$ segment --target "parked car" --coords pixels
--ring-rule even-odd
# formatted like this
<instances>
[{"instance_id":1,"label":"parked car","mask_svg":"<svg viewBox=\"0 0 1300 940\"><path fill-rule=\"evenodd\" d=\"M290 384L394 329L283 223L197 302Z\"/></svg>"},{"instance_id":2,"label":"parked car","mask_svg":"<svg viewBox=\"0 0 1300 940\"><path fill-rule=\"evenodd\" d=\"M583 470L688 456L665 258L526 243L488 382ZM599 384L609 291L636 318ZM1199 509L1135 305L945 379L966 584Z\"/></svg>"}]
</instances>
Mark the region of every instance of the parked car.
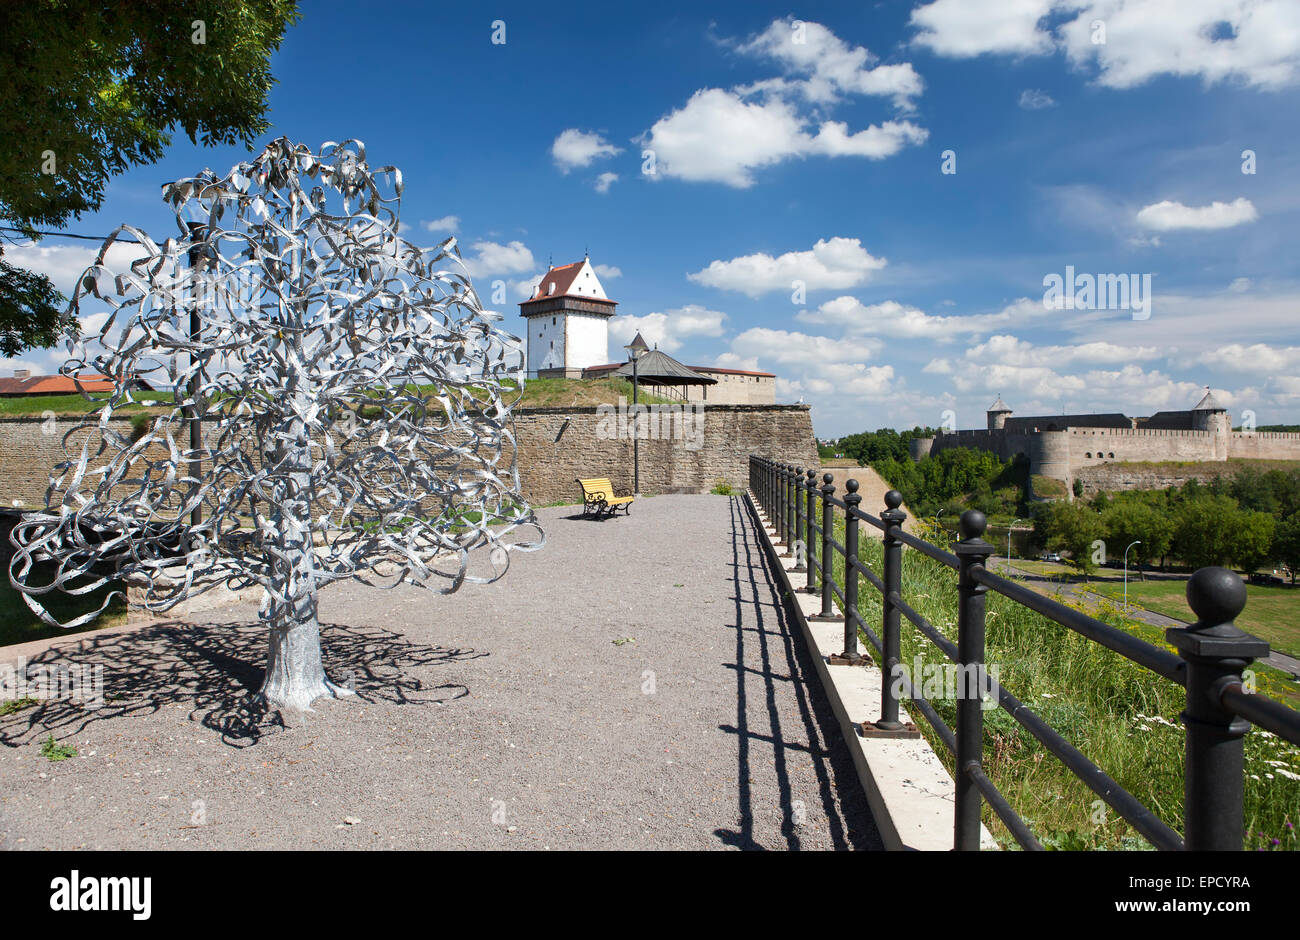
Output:
<instances>
[{"instance_id":1,"label":"parked car","mask_svg":"<svg viewBox=\"0 0 1300 940\"><path fill-rule=\"evenodd\" d=\"M1041 560L1047 562L1061 563L1064 561L1058 552L1049 552L1041 556Z\"/></svg>"},{"instance_id":2,"label":"parked car","mask_svg":"<svg viewBox=\"0 0 1300 940\"><path fill-rule=\"evenodd\" d=\"M1265 585L1284 585L1286 582L1281 578L1271 574L1256 572L1250 574L1248 579L1250 584Z\"/></svg>"}]
</instances>

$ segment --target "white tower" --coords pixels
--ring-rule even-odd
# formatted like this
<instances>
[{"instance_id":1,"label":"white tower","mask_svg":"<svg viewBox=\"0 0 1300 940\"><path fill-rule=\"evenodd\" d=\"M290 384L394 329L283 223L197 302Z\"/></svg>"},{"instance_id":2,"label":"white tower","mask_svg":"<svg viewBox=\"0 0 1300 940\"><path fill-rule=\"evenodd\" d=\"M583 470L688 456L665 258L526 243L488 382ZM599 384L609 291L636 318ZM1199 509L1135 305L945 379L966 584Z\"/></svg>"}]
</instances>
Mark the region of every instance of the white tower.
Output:
<instances>
[{"instance_id":1,"label":"white tower","mask_svg":"<svg viewBox=\"0 0 1300 940\"><path fill-rule=\"evenodd\" d=\"M608 362L608 320L615 315L616 303L608 298L588 258L582 261L550 269L540 280L530 298L520 304L521 312L527 323L526 341L527 345L526 366L528 378L547 377L581 378L584 368Z\"/></svg>"}]
</instances>

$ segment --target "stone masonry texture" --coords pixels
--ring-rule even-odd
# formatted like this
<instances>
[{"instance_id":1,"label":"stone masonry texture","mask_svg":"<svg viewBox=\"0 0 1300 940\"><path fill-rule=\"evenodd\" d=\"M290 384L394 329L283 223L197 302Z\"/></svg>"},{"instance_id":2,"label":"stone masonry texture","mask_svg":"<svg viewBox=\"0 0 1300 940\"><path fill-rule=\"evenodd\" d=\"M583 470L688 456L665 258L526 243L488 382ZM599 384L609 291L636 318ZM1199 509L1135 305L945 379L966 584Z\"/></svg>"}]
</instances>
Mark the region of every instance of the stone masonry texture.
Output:
<instances>
[{"instance_id":1,"label":"stone masonry texture","mask_svg":"<svg viewBox=\"0 0 1300 940\"><path fill-rule=\"evenodd\" d=\"M707 492L721 480L740 488L747 484L749 454L757 454L803 466L817 466L818 459L808 405L705 405L695 412L672 412L668 405L644 419L646 425L639 445L640 483L642 494ZM521 485L527 499L536 504L578 500L577 477L609 477L617 493L631 493L633 485L633 441L629 435L630 423L615 407L520 409L513 416ZM64 450L64 435L78 423L74 418L48 419L24 416L0 418L0 509L31 509L43 506L51 468L68 457ZM133 436L129 418L113 419L112 427L126 438Z\"/></svg>"}]
</instances>

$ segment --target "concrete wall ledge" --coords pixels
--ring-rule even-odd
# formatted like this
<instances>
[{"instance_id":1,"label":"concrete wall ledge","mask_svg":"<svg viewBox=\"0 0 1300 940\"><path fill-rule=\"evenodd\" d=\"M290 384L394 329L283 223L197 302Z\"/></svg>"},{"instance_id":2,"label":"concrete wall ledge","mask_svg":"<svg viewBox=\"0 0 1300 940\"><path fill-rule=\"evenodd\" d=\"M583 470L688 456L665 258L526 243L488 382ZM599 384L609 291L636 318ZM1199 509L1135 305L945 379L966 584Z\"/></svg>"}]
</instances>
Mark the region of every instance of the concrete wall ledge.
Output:
<instances>
[{"instance_id":1,"label":"concrete wall ledge","mask_svg":"<svg viewBox=\"0 0 1300 940\"><path fill-rule=\"evenodd\" d=\"M843 651L843 622L810 622L808 617L820 611L820 599L794 589L805 585L806 574L789 574L796 561L779 555L780 543L752 494L746 494L749 505L760 521L763 538L791 614L803 636L826 695L852 757L884 845L888 850L951 851L954 837L954 782L926 739L866 739L857 732L857 725L880 717L881 675L879 666L830 666L829 655ZM981 850L997 850L999 846L985 827L981 826ZM900 706L900 721L912 721L905 708ZM858 640L858 652L870 654Z\"/></svg>"}]
</instances>

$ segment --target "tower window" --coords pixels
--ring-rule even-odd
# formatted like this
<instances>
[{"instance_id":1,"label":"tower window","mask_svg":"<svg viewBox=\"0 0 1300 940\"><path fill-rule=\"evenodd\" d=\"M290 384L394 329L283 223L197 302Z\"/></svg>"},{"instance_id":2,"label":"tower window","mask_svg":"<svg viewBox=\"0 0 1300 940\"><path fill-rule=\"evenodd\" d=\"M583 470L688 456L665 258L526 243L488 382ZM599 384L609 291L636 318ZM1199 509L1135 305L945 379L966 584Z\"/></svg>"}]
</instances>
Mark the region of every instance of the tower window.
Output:
<instances>
[{"instance_id":1,"label":"tower window","mask_svg":"<svg viewBox=\"0 0 1300 940\"><path fill-rule=\"evenodd\" d=\"M553 325L556 325L557 321L557 317L553 317Z\"/></svg>"}]
</instances>

